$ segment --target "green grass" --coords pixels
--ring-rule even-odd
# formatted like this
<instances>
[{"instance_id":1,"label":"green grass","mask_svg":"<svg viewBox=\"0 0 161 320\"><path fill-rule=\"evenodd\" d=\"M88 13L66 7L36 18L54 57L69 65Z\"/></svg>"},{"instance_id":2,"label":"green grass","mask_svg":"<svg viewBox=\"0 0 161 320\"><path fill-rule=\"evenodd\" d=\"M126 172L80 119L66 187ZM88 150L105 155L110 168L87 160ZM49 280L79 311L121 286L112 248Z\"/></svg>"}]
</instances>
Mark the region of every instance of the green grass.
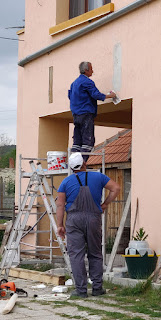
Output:
<instances>
[{"instance_id":1,"label":"green grass","mask_svg":"<svg viewBox=\"0 0 161 320\"><path fill-rule=\"evenodd\" d=\"M8 221L4 219L0 219L0 224L3 224Z\"/></svg>"},{"instance_id":2,"label":"green grass","mask_svg":"<svg viewBox=\"0 0 161 320\"><path fill-rule=\"evenodd\" d=\"M62 314L58 313L57 313L55 314L60 316L60 314L62 318L63 317L69 319L73 319L73 316L72 316L65 314L60 313ZM79 319L83 320L84 319L88 319L81 316L75 316L74 314L74 319Z\"/></svg>"},{"instance_id":3,"label":"green grass","mask_svg":"<svg viewBox=\"0 0 161 320\"><path fill-rule=\"evenodd\" d=\"M33 270L41 272L49 271L47 270L53 269L53 265L51 264L45 264L41 263L43 264L34 264L36 265L32 264L34 265L30 264L21 264L20 263L19 268L30 270Z\"/></svg>"}]
</instances>

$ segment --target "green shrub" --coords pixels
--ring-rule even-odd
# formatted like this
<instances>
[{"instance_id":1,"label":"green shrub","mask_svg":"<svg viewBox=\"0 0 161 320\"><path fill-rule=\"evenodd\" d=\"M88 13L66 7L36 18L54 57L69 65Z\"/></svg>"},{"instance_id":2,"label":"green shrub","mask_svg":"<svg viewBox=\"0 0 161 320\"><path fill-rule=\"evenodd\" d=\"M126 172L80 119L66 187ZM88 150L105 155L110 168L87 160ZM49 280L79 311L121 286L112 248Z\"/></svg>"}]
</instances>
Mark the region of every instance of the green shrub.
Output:
<instances>
[{"instance_id":1,"label":"green shrub","mask_svg":"<svg viewBox=\"0 0 161 320\"><path fill-rule=\"evenodd\" d=\"M1 230L0 233L0 247L1 245L4 233L4 230Z\"/></svg>"},{"instance_id":2,"label":"green shrub","mask_svg":"<svg viewBox=\"0 0 161 320\"><path fill-rule=\"evenodd\" d=\"M15 192L15 182L11 180L10 179L6 186L6 191L8 195L16 193Z\"/></svg>"},{"instance_id":3,"label":"green shrub","mask_svg":"<svg viewBox=\"0 0 161 320\"><path fill-rule=\"evenodd\" d=\"M13 158L15 163L16 158L16 149L12 149L14 150L8 152L5 154L1 156L0 163L0 168L9 168L9 159L12 158Z\"/></svg>"},{"instance_id":4,"label":"green shrub","mask_svg":"<svg viewBox=\"0 0 161 320\"><path fill-rule=\"evenodd\" d=\"M115 239L112 237L108 237L106 243L106 253L111 253L114 243Z\"/></svg>"}]
</instances>

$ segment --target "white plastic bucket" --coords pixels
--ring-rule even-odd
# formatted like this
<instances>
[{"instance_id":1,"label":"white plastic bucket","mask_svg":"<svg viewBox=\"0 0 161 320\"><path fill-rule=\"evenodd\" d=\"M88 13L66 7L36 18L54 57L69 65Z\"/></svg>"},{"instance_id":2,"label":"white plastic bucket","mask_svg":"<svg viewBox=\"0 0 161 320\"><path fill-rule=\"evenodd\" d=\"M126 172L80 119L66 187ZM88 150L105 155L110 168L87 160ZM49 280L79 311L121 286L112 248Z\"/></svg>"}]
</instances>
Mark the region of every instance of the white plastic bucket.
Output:
<instances>
[{"instance_id":1,"label":"white plastic bucket","mask_svg":"<svg viewBox=\"0 0 161 320\"><path fill-rule=\"evenodd\" d=\"M129 254L132 255L136 255L138 252L141 256L145 255L146 251L149 254L153 254L153 250L149 248L149 246L148 242L144 240L145 241L141 241L131 240L129 243L128 249L127 247L125 250L125 255Z\"/></svg>"},{"instance_id":2,"label":"white plastic bucket","mask_svg":"<svg viewBox=\"0 0 161 320\"><path fill-rule=\"evenodd\" d=\"M67 162L67 154L66 152L58 151L48 151L47 154L47 160L48 166L48 170L53 170L66 169L67 167L66 160Z\"/></svg>"}]
</instances>

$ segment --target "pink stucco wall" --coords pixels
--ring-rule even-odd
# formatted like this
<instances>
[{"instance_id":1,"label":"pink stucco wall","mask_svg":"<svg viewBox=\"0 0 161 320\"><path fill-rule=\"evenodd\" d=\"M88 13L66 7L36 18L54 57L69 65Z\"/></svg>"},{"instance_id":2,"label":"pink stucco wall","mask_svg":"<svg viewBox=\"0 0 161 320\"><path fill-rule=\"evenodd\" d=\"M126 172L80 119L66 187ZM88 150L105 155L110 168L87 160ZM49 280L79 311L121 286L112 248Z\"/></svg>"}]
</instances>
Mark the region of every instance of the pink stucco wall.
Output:
<instances>
[{"instance_id":1,"label":"pink stucco wall","mask_svg":"<svg viewBox=\"0 0 161 320\"><path fill-rule=\"evenodd\" d=\"M38 129L39 117L58 112L69 110L69 102L67 96L67 91L71 83L78 75L78 65L80 61L87 60L92 62L94 71L92 78L100 90L106 94L114 85L114 72L116 60L114 48L119 47L121 54L117 56L121 71L119 82L120 88L118 92L122 99L133 98L133 130L132 153L132 228L135 215L137 196L139 200L139 209L137 223L137 227L143 227L149 235L149 243L157 252L161 252L161 221L160 217L161 199L160 195L161 185L161 132L160 124L161 114L160 102L161 98L161 38L160 34L161 22L160 16L161 0L156 0L144 6L66 45L28 64L23 68L19 67L18 109L17 154L21 153L25 156L37 157L38 147ZM33 2L26 0L26 25L25 34L20 35L26 40L21 46L19 55L20 59L42 48L72 32L72 30L54 37L48 36L48 29L55 24L54 0L48 0L48 6L43 1L43 8ZM48 104L48 68L53 65L54 75L53 91L54 95L54 103ZM115 11L131 2L118 0L115 2ZM106 136L101 140L106 140Z\"/></svg>"}]
</instances>

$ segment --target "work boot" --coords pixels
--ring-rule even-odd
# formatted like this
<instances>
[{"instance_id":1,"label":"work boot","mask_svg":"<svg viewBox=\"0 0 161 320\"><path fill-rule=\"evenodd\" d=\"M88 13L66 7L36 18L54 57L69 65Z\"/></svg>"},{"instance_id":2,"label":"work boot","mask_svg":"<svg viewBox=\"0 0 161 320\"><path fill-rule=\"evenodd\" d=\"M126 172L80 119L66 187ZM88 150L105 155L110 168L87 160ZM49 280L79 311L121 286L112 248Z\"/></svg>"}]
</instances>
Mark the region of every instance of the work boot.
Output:
<instances>
[{"instance_id":1,"label":"work boot","mask_svg":"<svg viewBox=\"0 0 161 320\"><path fill-rule=\"evenodd\" d=\"M76 290L75 290L71 292L70 297L74 297L87 298L88 296L88 294L87 293L83 293L79 292Z\"/></svg>"},{"instance_id":2,"label":"work boot","mask_svg":"<svg viewBox=\"0 0 161 320\"><path fill-rule=\"evenodd\" d=\"M93 289L92 292L92 296L97 296L106 294L106 289L101 288L99 289Z\"/></svg>"}]
</instances>

